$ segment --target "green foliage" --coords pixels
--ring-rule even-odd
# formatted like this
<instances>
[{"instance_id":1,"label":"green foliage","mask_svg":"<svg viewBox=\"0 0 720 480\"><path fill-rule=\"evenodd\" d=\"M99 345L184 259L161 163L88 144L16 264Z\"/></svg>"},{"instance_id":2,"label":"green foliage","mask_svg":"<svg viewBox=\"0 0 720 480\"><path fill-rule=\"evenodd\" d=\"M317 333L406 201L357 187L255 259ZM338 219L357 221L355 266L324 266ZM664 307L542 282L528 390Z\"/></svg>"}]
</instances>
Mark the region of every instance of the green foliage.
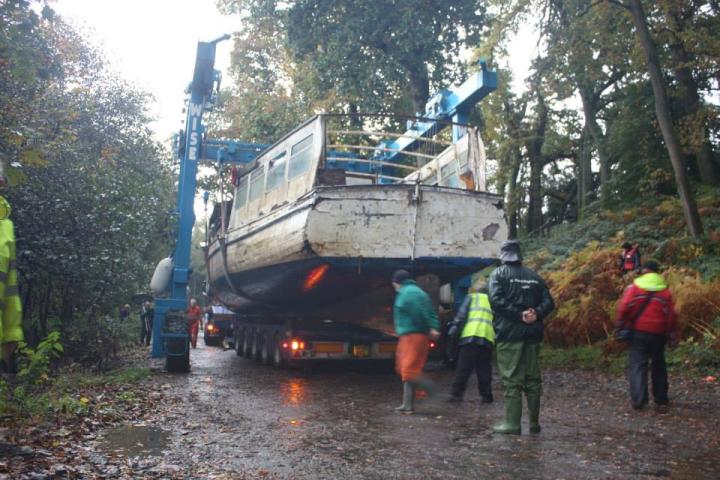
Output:
<instances>
[{"instance_id":1,"label":"green foliage","mask_svg":"<svg viewBox=\"0 0 720 480\"><path fill-rule=\"evenodd\" d=\"M21 384L29 388L40 385L49 380L49 374L51 362L60 357L64 349L60 339L60 332L52 332L33 349L25 345L21 346L19 360L18 359L19 367L17 377Z\"/></svg>"},{"instance_id":2,"label":"green foliage","mask_svg":"<svg viewBox=\"0 0 720 480\"><path fill-rule=\"evenodd\" d=\"M624 370L626 361L624 355L616 353L607 353L599 345L589 345L570 348L564 348L542 347L540 355L541 363L544 368L559 369L571 369L594 370L612 373L620 373Z\"/></svg>"},{"instance_id":3,"label":"green foliage","mask_svg":"<svg viewBox=\"0 0 720 480\"><path fill-rule=\"evenodd\" d=\"M669 351L666 359L670 368L676 371L683 371L702 376L707 375L717 375L720 371L720 349L717 340L717 338L713 341L707 338L698 341L691 337L676 348ZM715 322L715 329L716 333L720 333L720 316Z\"/></svg>"},{"instance_id":4,"label":"green foliage","mask_svg":"<svg viewBox=\"0 0 720 480\"><path fill-rule=\"evenodd\" d=\"M151 373L150 369L145 367L130 367L110 371L104 374L86 377L77 380L84 385L121 385L137 383L149 377Z\"/></svg>"},{"instance_id":5,"label":"green foliage","mask_svg":"<svg viewBox=\"0 0 720 480\"><path fill-rule=\"evenodd\" d=\"M0 157L13 187L2 193L13 206L12 219L15 225L20 293L25 307L24 326L28 343L35 345L54 328L62 332L70 355L97 362L117 350L112 344L123 343L122 332L104 320L117 314L118 306L128 302L133 293L144 291L157 259L167 255L172 227L166 217L173 204L173 179L168 152L151 137L148 95L122 80L105 65L101 55L42 1L12 1L0 5L0 112Z\"/></svg>"},{"instance_id":6,"label":"green foliage","mask_svg":"<svg viewBox=\"0 0 720 480\"><path fill-rule=\"evenodd\" d=\"M51 332L46 338L41 341L35 349L31 348L25 344L20 345L18 363L19 367L18 372L12 384L4 382L0 383L0 414L8 411L17 412L23 415L31 416L41 414L50 407L50 399L47 389L52 384L51 373L51 363L60 357L64 350L59 332Z\"/></svg>"}]
</instances>

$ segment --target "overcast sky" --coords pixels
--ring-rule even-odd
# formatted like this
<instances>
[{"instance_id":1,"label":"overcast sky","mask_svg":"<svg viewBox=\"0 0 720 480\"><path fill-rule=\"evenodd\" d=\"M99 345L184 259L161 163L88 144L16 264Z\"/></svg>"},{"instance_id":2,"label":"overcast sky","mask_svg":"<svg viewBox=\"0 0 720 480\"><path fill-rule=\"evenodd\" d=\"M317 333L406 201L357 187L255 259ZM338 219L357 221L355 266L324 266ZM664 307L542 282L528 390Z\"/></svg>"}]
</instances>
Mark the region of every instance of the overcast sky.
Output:
<instances>
[{"instance_id":1,"label":"overcast sky","mask_svg":"<svg viewBox=\"0 0 720 480\"><path fill-rule=\"evenodd\" d=\"M196 45L199 40L210 40L239 29L240 19L232 16L220 15L213 0L58 0L50 5L62 16L71 20L98 43L109 59L113 69L129 80L153 94L156 100L153 111L156 121L153 126L159 139L164 140L181 127L184 91L191 79L195 59ZM225 70L229 67L232 39L218 44L216 69Z\"/></svg>"},{"instance_id":2,"label":"overcast sky","mask_svg":"<svg viewBox=\"0 0 720 480\"><path fill-rule=\"evenodd\" d=\"M153 126L159 140L164 140L181 127L184 90L190 81L194 64L197 41L214 39L225 33L231 33L240 29L241 21L238 17L219 14L214 0L57 0L51 4L55 10L81 28L105 51L114 69L127 79L153 94L156 100L153 111L156 121ZM511 49L511 65L516 75L516 83L520 85L527 72L530 57L534 52L534 42L526 40L513 42ZM215 68L225 72L229 66L232 39L218 45Z\"/></svg>"}]
</instances>

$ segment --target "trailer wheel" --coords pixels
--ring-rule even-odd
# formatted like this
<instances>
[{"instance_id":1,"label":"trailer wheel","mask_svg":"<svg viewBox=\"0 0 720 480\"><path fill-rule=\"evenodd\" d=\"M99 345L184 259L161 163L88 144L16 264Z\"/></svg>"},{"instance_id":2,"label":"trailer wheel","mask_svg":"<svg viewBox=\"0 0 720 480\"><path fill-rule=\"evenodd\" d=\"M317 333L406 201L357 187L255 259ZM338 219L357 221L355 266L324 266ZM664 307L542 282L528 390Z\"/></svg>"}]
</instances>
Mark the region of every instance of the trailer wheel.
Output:
<instances>
[{"instance_id":1,"label":"trailer wheel","mask_svg":"<svg viewBox=\"0 0 720 480\"><path fill-rule=\"evenodd\" d=\"M272 353L270 349L271 347L271 340L269 336L270 334L263 336L262 343L260 350L261 355L261 363L264 365L269 365L272 361Z\"/></svg>"},{"instance_id":2,"label":"trailer wheel","mask_svg":"<svg viewBox=\"0 0 720 480\"><path fill-rule=\"evenodd\" d=\"M184 355L166 355L166 370L171 373L188 373L190 369L189 356L189 350L186 351Z\"/></svg>"},{"instance_id":3,"label":"trailer wheel","mask_svg":"<svg viewBox=\"0 0 720 480\"><path fill-rule=\"evenodd\" d=\"M243 356L248 359L252 359L252 337L253 339L252 331L245 331L243 337L242 350L243 348Z\"/></svg>"},{"instance_id":4,"label":"trailer wheel","mask_svg":"<svg viewBox=\"0 0 720 480\"><path fill-rule=\"evenodd\" d=\"M276 335L273 342L274 347L273 350L272 363L273 367L278 368L276 369L281 369L285 367L287 363L283 355L281 344L279 336Z\"/></svg>"},{"instance_id":5,"label":"trailer wheel","mask_svg":"<svg viewBox=\"0 0 720 480\"><path fill-rule=\"evenodd\" d=\"M234 339L234 348L237 356L243 356L244 340L244 331L239 329L235 332Z\"/></svg>"},{"instance_id":6,"label":"trailer wheel","mask_svg":"<svg viewBox=\"0 0 720 480\"><path fill-rule=\"evenodd\" d=\"M262 336L260 332L255 332L253 340L252 358L257 361L261 361L262 353Z\"/></svg>"}]
</instances>

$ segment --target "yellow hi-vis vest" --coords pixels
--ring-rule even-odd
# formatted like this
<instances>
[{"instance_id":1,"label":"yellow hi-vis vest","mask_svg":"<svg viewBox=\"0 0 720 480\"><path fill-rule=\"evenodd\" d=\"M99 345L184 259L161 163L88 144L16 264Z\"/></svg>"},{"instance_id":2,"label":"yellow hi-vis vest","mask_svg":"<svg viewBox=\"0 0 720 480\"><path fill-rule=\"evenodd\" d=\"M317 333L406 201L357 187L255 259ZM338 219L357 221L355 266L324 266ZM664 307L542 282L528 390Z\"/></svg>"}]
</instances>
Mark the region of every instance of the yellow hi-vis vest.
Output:
<instances>
[{"instance_id":1,"label":"yellow hi-vis vest","mask_svg":"<svg viewBox=\"0 0 720 480\"><path fill-rule=\"evenodd\" d=\"M466 323L462 331L460 338L473 337L473 336L487 339L489 342L494 343L495 335L493 327L493 315L488 295L484 293L470 293L471 301Z\"/></svg>"},{"instance_id":2,"label":"yellow hi-vis vest","mask_svg":"<svg viewBox=\"0 0 720 480\"><path fill-rule=\"evenodd\" d=\"M17 282L16 257L16 250L13 222L6 218L0 221L0 343L18 342L23 340L22 319L22 311ZM0 196L0 203L7 203Z\"/></svg>"}]
</instances>

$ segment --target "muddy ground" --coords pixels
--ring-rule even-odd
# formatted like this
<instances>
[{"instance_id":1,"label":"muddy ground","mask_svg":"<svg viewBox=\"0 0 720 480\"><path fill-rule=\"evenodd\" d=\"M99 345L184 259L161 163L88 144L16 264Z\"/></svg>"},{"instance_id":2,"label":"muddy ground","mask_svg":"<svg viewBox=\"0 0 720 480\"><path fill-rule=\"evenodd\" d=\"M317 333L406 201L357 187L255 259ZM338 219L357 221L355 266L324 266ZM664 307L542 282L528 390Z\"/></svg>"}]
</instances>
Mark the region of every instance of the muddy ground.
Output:
<instances>
[{"instance_id":1,"label":"muddy ground","mask_svg":"<svg viewBox=\"0 0 720 480\"><path fill-rule=\"evenodd\" d=\"M393 411L400 399L400 382L387 367L335 365L306 370L279 371L236 356L235 351L203 346L192 352L192 372L187 375L170 375L159 370L151 377L164 399L160 407L135 424L106 431L90 445L98 453L91 458L112 478L129 474L133 477L211 478L384 479L441 478L445 479L506 478L674 478L681 479L720 478L718 449L720 425L718 384L671 379L671 407L635 412L629 406L624 378L581 372L544 371L545 393L541 419L543 430L540 435L529 435L525 418L522 437L492 435L491 428L503 415L502 391L495 380L496 403L481 406L473 378L464 403L457 405L420 398L415 415L399 415ZM431 364L429 373L446 393L453 372Z\"/></svg>"}]
</instances>

